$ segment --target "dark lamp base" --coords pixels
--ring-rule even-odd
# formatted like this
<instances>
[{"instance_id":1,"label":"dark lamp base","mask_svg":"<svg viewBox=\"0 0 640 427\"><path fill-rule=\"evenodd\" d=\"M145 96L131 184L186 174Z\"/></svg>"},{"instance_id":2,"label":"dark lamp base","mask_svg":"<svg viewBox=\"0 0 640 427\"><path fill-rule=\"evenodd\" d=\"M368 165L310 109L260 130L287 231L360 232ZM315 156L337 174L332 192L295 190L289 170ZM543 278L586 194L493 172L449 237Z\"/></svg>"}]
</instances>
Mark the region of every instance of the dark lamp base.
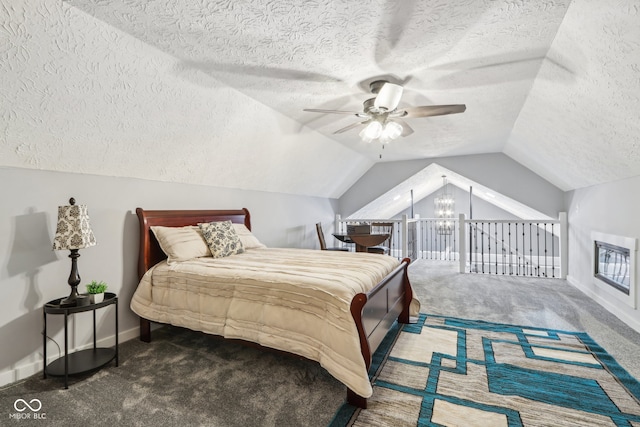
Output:
<instances>
[{"instance_id":1,"label":"dark lamp base","mask_svg":"<svg viewBox=\"0 0 640 427\"><path fill-rule=\"evenodd\" d=\"M88 306L90 303L90 296L78 295L76 296L67 298L61 301L60 304L61 307L73 307Z\"/></svg>"}]
</instances>

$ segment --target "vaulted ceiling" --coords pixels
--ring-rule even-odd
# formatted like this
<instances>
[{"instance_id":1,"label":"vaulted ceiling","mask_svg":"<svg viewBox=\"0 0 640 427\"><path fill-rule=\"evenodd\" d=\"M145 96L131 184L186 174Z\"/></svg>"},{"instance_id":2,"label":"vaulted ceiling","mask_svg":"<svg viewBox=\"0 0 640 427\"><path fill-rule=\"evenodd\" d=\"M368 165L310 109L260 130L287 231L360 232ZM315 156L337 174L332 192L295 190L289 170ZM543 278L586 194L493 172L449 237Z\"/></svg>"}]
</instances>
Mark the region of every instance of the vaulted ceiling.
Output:
<instances>
[{"instance_id":1,"label":"vaulted ceiling","mask_svg":"<svg viewBox=\"0 0 640 427\"><path fill-rule=\"evenodd\" d=\"M559 0L554 1L336 0L198 0L70 0L61 2L0 0L0 72L0 165L102 174L337 198L376 162L483 153L503 152L565 191L640 174L640 5L637 1ZM404 85L405 91L400 105L467 104L464 114L407 119L415 133L386 145L361 142L356 129L335 135L336 130L358 121L356 116L304 112L304 107L360 111L364 100L372 97L367 84L381 78Z\"/></svg>"}]
</instances>

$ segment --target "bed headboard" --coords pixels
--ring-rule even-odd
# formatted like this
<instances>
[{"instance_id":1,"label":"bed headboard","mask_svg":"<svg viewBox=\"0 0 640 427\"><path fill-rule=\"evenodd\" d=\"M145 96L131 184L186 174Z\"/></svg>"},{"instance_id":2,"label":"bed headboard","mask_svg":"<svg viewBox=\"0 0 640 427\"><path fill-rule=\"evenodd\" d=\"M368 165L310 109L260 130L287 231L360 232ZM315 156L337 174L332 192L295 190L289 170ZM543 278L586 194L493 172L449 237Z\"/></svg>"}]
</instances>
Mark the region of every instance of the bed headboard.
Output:
<instances>
[{"instance_id":1,"label":"bed headboard","mask_svg":"<svg viewBox=\"0 0 640 427\"><path fill-rule=\"evenodd\" d=\"M201 223L230 220L234 223L242 223L251 231L250 212L245 208L238 210L145 210L137 207L136 211L139 221L140 243L139 249L138 272L140 280L147 270L159 262L167 258L166 254L161 249L150 227L155 226L180 227Z\"/></svg>"}]
</instances>

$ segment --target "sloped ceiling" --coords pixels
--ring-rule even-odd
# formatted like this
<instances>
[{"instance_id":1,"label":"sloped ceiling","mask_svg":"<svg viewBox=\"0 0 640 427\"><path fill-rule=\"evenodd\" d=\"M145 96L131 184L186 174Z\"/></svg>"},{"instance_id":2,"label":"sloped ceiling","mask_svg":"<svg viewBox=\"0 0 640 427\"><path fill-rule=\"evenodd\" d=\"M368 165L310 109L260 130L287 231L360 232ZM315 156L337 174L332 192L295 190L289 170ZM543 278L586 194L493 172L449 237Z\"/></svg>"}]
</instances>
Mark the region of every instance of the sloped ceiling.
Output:
<instances>
[{"instance_id":1,"label":"sloped ceiling","mask_svg":"<svg viewBox=\"0 0 640 427\"><path fill-rule=\"evenodd\" d=\"M579 0L572 2L547 55L563 67L544 61L509 138L503 148L504 153L550 181L561 189L568 190L640 175L640 59L640 3L636 1L615 1ZM567 82L562 76L571 77Z\"/></svg>"},{"instance_id":2,"label":"sloped ceiling","mask_svg":"<svg viewBox=\"0 0 640 427\"><path fill-rule=\"evenodd\" d=\"M415 0L391 1L191 0L108 0L30 1L0 0L0 71L0 165L112 175L337 198L375 162L503 151L565 191L639 174L640 28L638 2L563 1ZM303 112L304 108L359 110L369 96L368 83L382 76L406 86L401 105L467 104L464 114L410 120L416 133L386 146L362 143L355 130L334 136L334 131L354 122L355 117Z\"/></svg>"}]
</instances>

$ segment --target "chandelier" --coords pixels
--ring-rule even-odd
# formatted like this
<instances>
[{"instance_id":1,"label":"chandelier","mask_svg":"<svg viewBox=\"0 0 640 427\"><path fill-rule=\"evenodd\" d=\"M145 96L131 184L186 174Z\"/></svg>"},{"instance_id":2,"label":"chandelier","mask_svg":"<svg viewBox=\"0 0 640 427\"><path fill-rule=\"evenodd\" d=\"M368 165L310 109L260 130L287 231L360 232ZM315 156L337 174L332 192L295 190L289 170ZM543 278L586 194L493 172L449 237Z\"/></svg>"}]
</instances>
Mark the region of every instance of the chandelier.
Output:
<instances>
[{"instance_id":1,"label":"chandelier","mask_svg":"<svg viewBox=\"0 0 640 427\"><path fill-rule=\"evenodd\" d=\"M450 235L453 231L455 208L455 201L453 195L449 189L449 185L446 179L446 175L443 175L443 185L440 194L435 199L435 215L437 219L436 223L437 225L437 234L442 235Z\"/></svg>"}]
</instances>

